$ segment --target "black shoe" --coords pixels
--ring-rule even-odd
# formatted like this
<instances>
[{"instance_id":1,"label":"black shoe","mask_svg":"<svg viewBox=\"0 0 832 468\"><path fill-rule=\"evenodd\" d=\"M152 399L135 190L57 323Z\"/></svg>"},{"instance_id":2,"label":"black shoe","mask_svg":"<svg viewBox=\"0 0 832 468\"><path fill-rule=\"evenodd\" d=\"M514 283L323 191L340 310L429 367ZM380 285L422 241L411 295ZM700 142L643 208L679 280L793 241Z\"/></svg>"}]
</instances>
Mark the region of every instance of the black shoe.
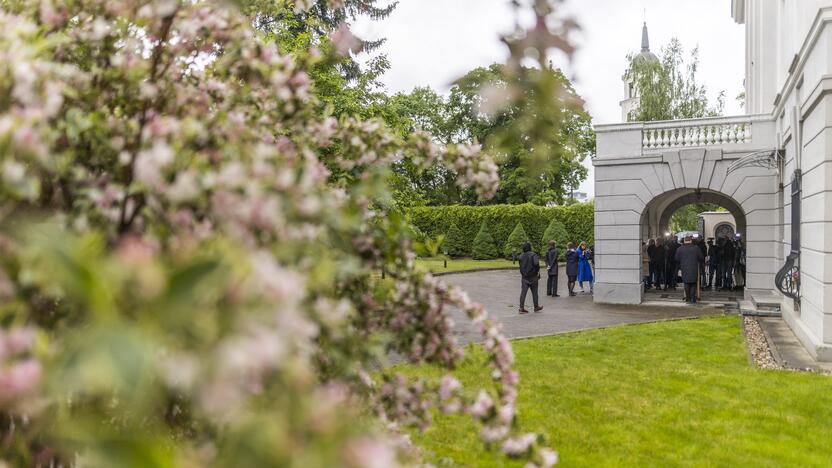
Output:
<instances>
[{"instance_id":1,"label":"black shoe","mask_svg":"<svg viewBox=\"0 0 832 468\"><path fill-rule=\"evenodd\" d=\"M539 306L535 306L534 308L534 312L537 313L542 311L543 309L543 307Z\"/></svg>"},{"instance_id":2,"label":"black shoe","mask_svg":"<svg viewBox=\"0 0 832 468\"><path fill-rule=\"evenodd\" d=\"M555 294L551 297L560 297L560 295L559 294Z\"/></svg>"}]
</instances>

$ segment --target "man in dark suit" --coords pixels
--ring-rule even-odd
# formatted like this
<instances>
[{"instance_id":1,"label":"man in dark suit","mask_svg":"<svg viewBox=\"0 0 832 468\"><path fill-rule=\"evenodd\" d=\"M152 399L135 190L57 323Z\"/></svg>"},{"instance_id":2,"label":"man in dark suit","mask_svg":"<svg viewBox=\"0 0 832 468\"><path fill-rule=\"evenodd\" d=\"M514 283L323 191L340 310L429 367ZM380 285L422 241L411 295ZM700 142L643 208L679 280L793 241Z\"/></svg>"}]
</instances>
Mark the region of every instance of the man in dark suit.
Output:
<instances>
[{"instance_id":1,"label":"man in dark suit","mask_svg":"<svg viewBox=\"0 0 832 468\"><path fill-rule=\"evenodd\" d=\"M687 302L692 304L696 302L696 288L699 275L699 270L704 261L704 257L700 248L692 243L691 237L686 237L682 246L678 248L675 255L675 259L679 264L681 269L684 286L686 303Z\"/></svg>"},{"instance_id":2,"label":"man in dark suit","mask_svg":"<svg viewBox=\"0 0 832 468\"><path fill-rule=\"evenodd\" d=\"M547 288L547 296L560 297L557 293L558 269L558 250L554 240L549 240L549 247L545 259L548 273Z\"/></svg>"},{"instance_id":3,"label":"man in dark suit","mask_svg":"<svg viewBox=\"0 0 832 468\"><path fill-rule=\"evenodd\" d=\"M538 283L540 276L539 272L540 268L539 264L540 258L538 254L531 251L531 244L527 241L523 246L523 254L519 257L519 261L521 277L521 289L519 313L526 314L529 312L525 308L525 300L528 289L531 289L535 312L540 312L543 308L539 306L538 289Z\"/></svg>"}]
</instances>

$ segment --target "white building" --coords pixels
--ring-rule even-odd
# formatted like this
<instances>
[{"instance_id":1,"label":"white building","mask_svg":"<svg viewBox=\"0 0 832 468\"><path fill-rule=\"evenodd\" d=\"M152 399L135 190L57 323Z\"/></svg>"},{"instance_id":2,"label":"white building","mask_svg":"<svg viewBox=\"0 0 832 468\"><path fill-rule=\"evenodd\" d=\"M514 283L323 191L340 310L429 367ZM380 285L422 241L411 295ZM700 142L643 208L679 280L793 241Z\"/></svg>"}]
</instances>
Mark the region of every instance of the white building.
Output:
<instances>
[{"instance_id":1,"label":"white building","mask_svg":"<svg viewBox=\"0 0 832 468\"><path fill-rule=\"evenodd\" d=\"M712 239L724 238L733 239L737 233L736 228L736 222L732 214L726 211L714 211L710 212L703 212L698 215L699 227L698 232L706 239Z\"/></svg>"},{"instance_id":2,"label":"white building","mask_svg":"<svg viewBox=\"0 0 832 468\"><path fill-rule=\"evenodd\" d=\"M759 304L779 304L783 317L810 353L821 360L832 361L832 0L733 0L730 5L732 17L746 28L746 115L664 122L630 123L597 126L597 155L595 161L596 205L596 302L639 303L642 299L639 248L642 240L666 230L672 212L691 202L712 202L725 207L735 217L737 232L745 238L747 253L746 298ZM634 95L627 87L621 113L628 114Z\"/></svg>"}]
</instances>

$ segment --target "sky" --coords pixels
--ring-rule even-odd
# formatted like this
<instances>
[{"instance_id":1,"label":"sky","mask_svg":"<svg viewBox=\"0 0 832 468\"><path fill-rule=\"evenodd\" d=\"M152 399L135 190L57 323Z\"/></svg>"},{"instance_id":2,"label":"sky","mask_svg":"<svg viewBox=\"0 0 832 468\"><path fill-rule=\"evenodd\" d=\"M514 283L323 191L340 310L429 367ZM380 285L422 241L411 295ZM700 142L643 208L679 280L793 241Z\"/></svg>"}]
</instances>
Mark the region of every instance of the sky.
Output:
<instances>
[{"instance_id":1,"label":"sky","mask_svg":"<svg viewBox=\"0 0 832 468\"><path fill-rule=\"evenodd\" d=\"M743 114L735 98L743 89L745 40L743 26L735 23L730 15L730 0L566 0L562 7L564 13L575 17L582 29L575 39L579 49L571 63L564 57L555 56L555 65L564 69L585 101L595 124L621 122L620 102L623 98L622 75L627 67L626 54L640 51L642 22L646 19L649 30L651 50L658 55L671 38L678 37L687 51L699 46L699 81L706 85L712 99L722 90L726 95L725 115ZM427 86L446 94L452 82L474 68L505 61L508 51L499 40L499 34L510 30L514 20L508 0L401 0L391 16L381 21L359 19L352 25L352 32L365 39L387 38L378 52L388 55L392 68L381 78L389 92L410 92L414 87ZM592 165L586 161L591 173L579 190L594 195Z\"/></svg>"}]
</instances>

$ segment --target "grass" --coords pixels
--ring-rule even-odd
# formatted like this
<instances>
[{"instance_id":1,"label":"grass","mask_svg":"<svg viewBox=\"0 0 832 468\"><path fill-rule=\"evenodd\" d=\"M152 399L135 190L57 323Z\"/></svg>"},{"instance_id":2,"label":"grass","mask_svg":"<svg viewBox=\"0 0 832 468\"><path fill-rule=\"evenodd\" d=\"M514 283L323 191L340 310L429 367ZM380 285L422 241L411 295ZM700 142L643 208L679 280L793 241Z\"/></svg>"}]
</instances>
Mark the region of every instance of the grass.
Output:
<instances>
[{"instance_id":1,"label":"grass","mask_svg":"<svg viewBox=\"0 0 832 468\"><path fill-rule=\"evenodd\" d=\"M431 273L457 272L483 268L491 268L518 267L517 263L505 259L483 260L475 260L468 258L449 259L447 263L447 269L444 265L444 258L440 257L427 257L425 258L418 258L416 261L416 267L427 269Z\"/></svg>"},{"instance_id":2,"label":"grass","mask_svg":"<svg viewBox=\"0 0 832 468\"><path fill-rule=\"evenodd\" d=\"M761 370L750 367L738 317L715 317L693 320L629 326L513 342L522 383L518 405L521 429L545 433L560 455L561 466L829 466L832 459L832 377L814 374ZM522 466L481 450L474 426L469 417L437 415L435 422L425 433L413 433L414 442L424 449L427 460L441 466ZM476 350L455 373L465 385L487 386L484 356ZM407 368L410 374L440 375L435 368Z\"/></svg>"}]
</instances>

